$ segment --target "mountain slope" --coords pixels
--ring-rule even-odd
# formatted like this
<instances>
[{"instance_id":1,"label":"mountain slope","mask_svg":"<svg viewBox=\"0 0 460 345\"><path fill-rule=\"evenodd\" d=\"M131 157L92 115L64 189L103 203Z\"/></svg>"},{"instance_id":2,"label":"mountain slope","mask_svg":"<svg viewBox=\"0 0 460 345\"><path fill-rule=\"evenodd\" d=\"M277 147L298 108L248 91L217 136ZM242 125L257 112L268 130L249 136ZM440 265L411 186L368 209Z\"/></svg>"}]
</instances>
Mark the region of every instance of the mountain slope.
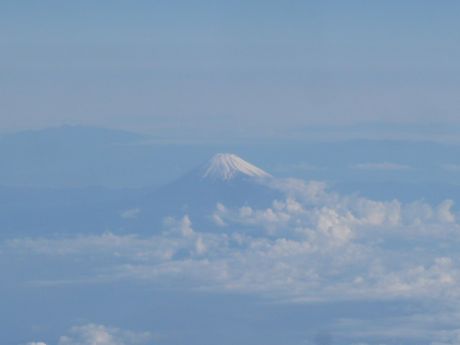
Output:
<instances>
[{"instance_id":1,"label":"mountain slope","mask_svg":"<svg viewBox=\"0 0 460 345\"><path fill-rule=\"evenodd\" d=\"M146 195L141 200L133 200L130 207L139 210L139 218L127 220L125 225L132 229L150 227L154 224L158 226L166 216L181 216L185 214L191 215L196 222L203 226L208 222L213 211L218 203L233 207L240 207L246 205L263 207L268 206L274 198L280 196L279 192L269 186L273 178L270 174L233 154L217 154L204 164L173 182Z\"/></svg>"}]
</instances>

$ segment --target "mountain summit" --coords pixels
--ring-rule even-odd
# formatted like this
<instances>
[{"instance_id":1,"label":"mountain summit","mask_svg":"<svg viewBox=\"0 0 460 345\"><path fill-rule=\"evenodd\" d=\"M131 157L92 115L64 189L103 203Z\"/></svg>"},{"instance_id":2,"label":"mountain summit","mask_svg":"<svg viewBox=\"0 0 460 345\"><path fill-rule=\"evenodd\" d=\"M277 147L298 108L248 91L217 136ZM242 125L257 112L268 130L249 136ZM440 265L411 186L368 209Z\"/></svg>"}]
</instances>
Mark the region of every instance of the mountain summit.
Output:
<instances>
[{"instance_id":1,"label":"mountain summit","mask_svg":"<svg viewBox=\"0 0 460 345\"><path fill-rule=\"evenodd\" d=\"M239 176L258 177L262 178L271 176L270 174L246 161L236 155L228 153L218 153L203 167L203 172L202 177L207 179L229 181Z\"/></svg>"}]
</instances>

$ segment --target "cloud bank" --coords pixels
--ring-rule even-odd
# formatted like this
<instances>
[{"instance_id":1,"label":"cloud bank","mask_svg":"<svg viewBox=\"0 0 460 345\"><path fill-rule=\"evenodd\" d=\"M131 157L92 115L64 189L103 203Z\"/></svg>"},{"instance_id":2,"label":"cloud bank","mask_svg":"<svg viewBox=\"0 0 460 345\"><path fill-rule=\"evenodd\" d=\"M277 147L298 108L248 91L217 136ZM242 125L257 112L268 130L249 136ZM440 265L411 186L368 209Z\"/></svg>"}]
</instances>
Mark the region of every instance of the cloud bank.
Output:
<instances>
[{"instance_id":1,"label":"cloud bank","mask_svg":"<svg viewBox=\"0 0 460 345\"><path fill-rule=\"evenodd\" d=\"M117 235L112 233L56 239L42 238L9 240L5 245L8 250L51 256L72 257L99 257L102 267L96 279L137 279L170 282L179 279L188 281L188 288L255 293L274 298L301 301L340 299L391 298L454 298L460 295L460 275L459 258L455 249L460 239L460 228L450 199L436 205L430 205L421 201L405 204L397 200L382 202L355 196L344 196L328 191L324 183L288 179L276 181L274 187L284 192L285 200L273 200L271 208L259 209L247 205L239 208L229 208L219 202L210 218L214 223L214 231L200 231L194 228L192 219L186 214L180 219L169 218L165 220L165 229L162 234L149 237L133 235Z\"/></svg>"},{"instance_id":2,"label":"cloud bank","mask_svg":"<svg viewBox=\"0 0 460 345\"><path fill-rule=\"evenodd\" d=\"M219 202L208 217L214 226L202 230L187 213L182 217L165 219L162 233L149 237L109 233L59 238L17 238L3 243L2 252L53 260L88 262L92 269L84 270L86 275L68 280L63 278L28 282L32 284L48 285L116 281L140 281L180 289L258 295L277 302L298 303L378 300L383 301L396 300L419 301L428 305L428 311L422 314L410 312L396 322L402 329L392 327L395 338L422 339L421 344L438 345L459 345L458 316L455 312L460 296L460 226L453 202L448 199L434 206L422 201L406 203L395 200L383 202L357 196L343 195L330 191L324 183L289 179L272 181L272 187L283 192L284 197L272 201L270 208L259 208L249 205L233 208ZM145 337L98 325L88 325L75 328L67 335L60 338L58 345L114 344L119 345L141 343ZM337 328L344 336L367 339L371 337L384 337L390 326L384 324L381 329L362 320L342 320L338 321ZM91 343L93 338L99 341Z\"/></svg>"}]
</instances>

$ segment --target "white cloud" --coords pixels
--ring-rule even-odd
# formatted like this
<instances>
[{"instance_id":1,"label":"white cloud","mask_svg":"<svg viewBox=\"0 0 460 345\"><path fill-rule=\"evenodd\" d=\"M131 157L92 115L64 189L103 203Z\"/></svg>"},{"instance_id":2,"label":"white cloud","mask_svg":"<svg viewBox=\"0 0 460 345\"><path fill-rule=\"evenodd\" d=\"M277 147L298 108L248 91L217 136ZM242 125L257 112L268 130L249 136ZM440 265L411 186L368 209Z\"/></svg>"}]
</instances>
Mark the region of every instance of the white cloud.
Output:
<instances>
[{"instance_id":1,"label":"white cloud","mask_svg":"<svg viewBox=\"0 0 460 345\"><path fill-rule=\"evenodd\" d=\"M195 233L195 232L192 227L192 223L189 216L188 215L184 215L181 220L177 220L172 217L169 217L164 220L164 225L168 227L169 231L169 233L176 233L184 237L192 237Z\"/></svg>"},{"instance_id":2,"label":"white cloud","mask_svg":"<svg viewBox=\"0 0 460 345\"><path fill-rule=\"evenodd\" d=\"M261 209L248 205L233 209L219 203L210 217L217 225L219 231L205 232L195 228L190 217L186 215L179 219L169 218L165 220L166 231L156 236L116 235L111 233L65 238L18 239L6 242L6 249L30 254L66 257L78 256L82 260L94 260L102 265L98 271L106 279L138 279L168 282L180 279L185 288L211 289L217 291L237 291L260 294L274 298L294 301L387 298L435 298L450 299L460 295L460 258L456 249L460 241L460 227L452 210L454 202L447 200L438 205L430 205L424 202L404 204L396 200L384 202L353 196L344 196L328 191L325 183L286 179L273 181L274 187L285 193L285 199L273 201L270 207Z\"/></svg>"},{"instance_id":3,"label":"white cloud","mask_svg":"<svg viewBox=\"0 0 460 345\"><path fill-rule=\"evenodd\" d=\"M138 217L141 212L142 211L138 208L131 208L133 209L128 209L121 212L121 214L120 214L123 219L134 219Z\"/></svg>"},{"instance_id":4,"label":"white cloud","mask_svg":"<svg viewBox=\"0 0 460 345\"><path fill-rule=\"evenodd\" d=\"M123 330L116 328L93 324L86 324L88 325L76 326L71 329L68 335L61 336L58 341L58 345L128 345L145 344L151 337L150 333L144 332L140 333Z\"/></svg>"},{"instance_id":5,"label":"white cloud","mask_svg":"<svg viewBox=\"0 0 460 345\"><path fill-rule=\"evenodd\" d=\"M327 184L320 181L311 181L307 182L301 179L289 178L284 179L273 179L268 182L270 187L278 190L284 193L288 197L308 205L321 204L328 201L331 202L337 197L334 193L330 193L327 189Z\"/></svg>"},{"instance_id":6,"label":"white cloud","mask_svg":"<svg viewBox=\"0 0 460 345\"><path fill-rule=\"evenodd\" d=\"M440 204L437 209L437 214L439 221L447 223L454 223L455 221L455 216L452 211L452 208L454 204L452 200L446 200Z\"/></svg>"},{"instance_id":7,"label":"white cloud","mask_svg":"<svg viewBox=\"0 0 460 345\"><path fill-rule=\"evenodd\" d=\"M287 179L272 181L273 187L284 193L284 197L273 201L269 207L259 208L249 205L234 208L218 203L209 218L215 223L215 230L204 232L187 213L183 217L165 219L163 232L153 236L119 235L111 233L59 238L35 238L10 240L3 244L1 251L25 255L46 256L70 263L87 261L95 270L86 272L94 277L84 277L93 283L110 279L131 281L136 280L180 286L185 289L193 289L254 294L281 301L300 303L309 301L374 300L403 299L409 301L419 300L436 306L436 314L432 318L412 312L392 319L395 324L373 325L363 320L341 320L335 327L342 336L357 339L377 337L412 338L429 339L423 344L440 345L459 345L459 330L460 314L448 311L456 306L460 296L460 228L452 200L446 200L435 206L422 201L403 203L397 200L383 202L355 196L340 195L330 191L324 183ZM58 345L126 345L141 344L147 340L147 334L129 332L110 327L90 324L73 328L68 334L60 338ZM52 280L44 283L59 284L61 280Z\"/></svg>"},{"instance_id":8,"label":"white cloud","mask_svg":"<svg viewBox=\"0 0 460 345\"><path fill-rule=\"evenodd\" d=\"M59 345L140 345L145 344L152 339L152 334L148 332L136 332L125 330L118 328L95 324L86 324L72 327L66 335L60 336L56 344ZM25 345L47 345L43 342L30 342Z\"/></svg>"}]
</instances>

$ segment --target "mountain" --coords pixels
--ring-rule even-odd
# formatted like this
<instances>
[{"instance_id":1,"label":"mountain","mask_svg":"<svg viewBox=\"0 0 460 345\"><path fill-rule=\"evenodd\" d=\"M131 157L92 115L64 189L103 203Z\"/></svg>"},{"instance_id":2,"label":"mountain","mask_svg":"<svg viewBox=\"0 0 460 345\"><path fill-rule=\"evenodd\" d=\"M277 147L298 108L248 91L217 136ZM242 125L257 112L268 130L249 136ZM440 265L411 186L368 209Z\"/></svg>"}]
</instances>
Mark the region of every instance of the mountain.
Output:
<instances>
[{"instance_id":1,"label":"mountain","mask_svg":"<svg viewBox=\"0 0 460 345\"><path fill-rule=\"evenodd\" d=\"M153 224L159 226L164 218L168 216L180 217L186 214L191 216L195 223L205 226L209 223L210 217L216 206L219 203L232 207L241 207L247 205L262 207L268 207L274 198L281 196L279 192L269 186L273 178L270 174L234 154L226 153L219 153L205 163L171 183L144 195L141 199L133 200L127 209L138 210L138 216L134 219L126 219L125 226L131 229L151 229Z\"/></svg>"}]
</instances>

